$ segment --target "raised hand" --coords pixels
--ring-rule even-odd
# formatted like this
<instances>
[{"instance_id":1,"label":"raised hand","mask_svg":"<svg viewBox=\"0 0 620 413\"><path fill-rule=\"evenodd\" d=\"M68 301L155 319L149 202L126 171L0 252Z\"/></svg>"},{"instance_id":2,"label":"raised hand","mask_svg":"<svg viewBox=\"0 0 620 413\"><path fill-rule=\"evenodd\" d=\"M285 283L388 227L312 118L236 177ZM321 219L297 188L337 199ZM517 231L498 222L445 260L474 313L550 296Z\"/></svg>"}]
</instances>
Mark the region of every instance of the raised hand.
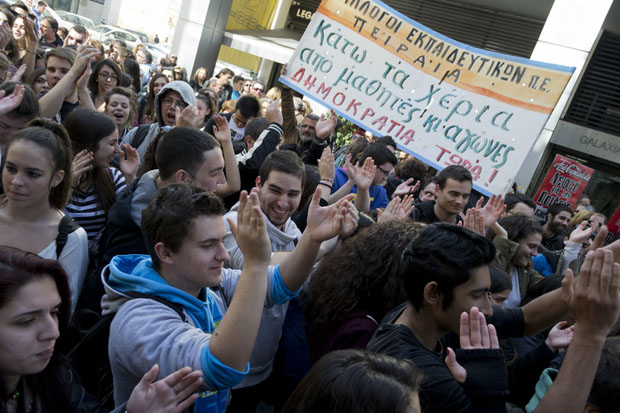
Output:
<instances>
[{"instance_id":1,"label":"raised hand","mask_svg":"<svg viewBox=\"0 0 620 413\"><path fill-rule=\"evenodd\" d=\"M241 192L236 223L229 218L228 221L233 235L244 256L245 265L263 265L267 266L271 257L271 243L267 233L265 219L261 211L258 196L258 188L252 188L249 197L246 191Z\"/></svg>"},{"instance_id":2,"label":"raised hand","mask_svg":"<svg viewBox=\"0 0 620 413\"><path fill-rule=\"evenodd\" d=\"M277 123L282 126L283 122L283 119L280 107L280 99L276 99L270 104L265 111L265 116L266 120L270 123Z\"/></svg>"},{"instance_id":3,"label":"raised hand","mask_svg":"<svg viewBox=\"0 0 620 413\"><path fill-rule=\"evenodd\" d=\"M413 195L405 195L402 199L398 197L394 197L383 211L379 209L377 222L384 222L395 219L399 220L403 220L408 218L411 214L414 208L413 201Z\"/></svg>"},{"instance_id":4,"label":"raised hand","mask_svg":"<svg viewBox=\"0 0 620 413\"><path fill-rule=\"evenodd\" d=\"M122 144L121 147L122 151L120 152L119 165L121 171L125 177L128 182L132 182L135 178L140 164L140 159L139 152L129 144Z\"/></svg>"},{"instance_id":5,"label":"raised hand","mask_svg":"<svg viewBox=\"0 0 620 413\"><path fill-rule=\"evenodd\" d=\"M484 220L484 224L486 228L490 228L501 216L505 210L504 201L501 194L494 194L489 200L483 208L480 209L480 205L483 200L481 197L476 206L476 208L481 210L481 214Z\"/></svg>"},{"instance_id":6,"label":"raised hand","mask_svg":"<svg viewBox=\"0 0 620 413\"><path fill-rule=\"evenodd\" d=\"M348 209L343 225L342 229L339 235L341 239L345 238L352 234L357 229L359 221L359 212L353 203L349 203Z\"/></svg>"},{"instance_id":7,"label":"raised hand","mask_svg":"<svg viewBox=\"0 0 620 413\"><path fill-rule=\"evenodd\" d=\"M476 208L469 208L465 216L463 223L458 224L480 235L485 235L486 229L485 220L481 210Z\"/></svg>"},{"instance_id":8,"label":"raised hand","mask_svg":"<svg viewBox=\"0 0 620 413\"><path fill-rule=\"evenodd\" d=\"M573 273L569 268L562 282L562 295L576 321L576 326L581 333L593 338L604 338L617 320L620 309L620 264L614 262L614 252L601 248L587 253L583 264L575 281Z\"/></svg>"},{"instance_id":9,"label":"raised hand","mask_svg":"<svg viewBox=\"0 0 620 413\"><path fill-rule=\"evenodd\" d=\"M213 115L214 124L212 133L215 138L222 144L229 143L227 142L232 142L231 139L230 129L227 120L223 116L216 114Z\"/></svg>"},{"instance_id":10,"label":"raised hand","mask_svg":"<svg viewBox=\"0 0 620 413\"><path fill-rule=\"evenodd\" d=\"M545 342L548 347L554 352L560 349L568 347L572 339L574 331L575 326L573 325L567 327L568 323L565 321L561 321L554 326L550 331Z\"/></svg>"},{"instance_id":11,"label":"raised hand","mask_svg":"<svg viewBox=\"0 0 620 413\"><path fill-rule=\"evenodd\" d=\"M16 85L12 94L6 97L6 91L0 91L0 116L6 114L10 112L16 108L21 104L23 98L25 87L21 85Z\"/></svg>"},{"instance_id":12,"label":"raised hand","mask_svg":"<svg viewBox=\"0 0 620 413\"><path fill-rule=\"evenodd\" d=\"M20 84L23 80L22 78L28 67L27 65L23 64L23 66L22 64L11 78L10 81L15 82L20 82Z\"/></svg>"},{"instance_id":13,"label":"raised hand","mask_svg":"<svg viewBox=\"0 0 620 413\"><path fill-rule=\"evenodd\" d=\"M181 127L198 128L203 122L196 107L191 105L189 105L181 111L178 106L175 106L175 110L176 114L175 118L177 127ZM230 140L230 134L229 137Z\"/></svg>"},{"instance_id":14,"label":"raised hand","mask_svg":"<svg viewBox=\"0 0 620 413\"><path fill-rule=\"evenodd\" d=\"M462 313L460 319L460 346L462 350L481 349L499 349L499 343L495 327L491 324L487 324L484 314L481 313L477 307L472 307L469 314L465 312ZM455 353L453 349L448 347L445 362L448 367L455 378L459 383L465 383L467 376L467 371L457 362Z\"/></svg>"},{"instance_id":15,"label":"raised hand","mask_svg":"<svg viewBox=\"0 0 620 413\"><path fill-rule=\"evenodd\" d=\"M414 178L410 178L398 185L393 194L392 197L398 197L415 193L419 189L420 185L420 181L416 181L415 184L411 184L414 182Z\"/></svg>"},{"instance_id":16,"label":"raised hand","mask_svg":"<svg viewBox=\"0 0 620 413\"><path fill-rule=\"evenodd\" d=\"M360 167L352 167L355 169L355 173L353 177L353 181L357 186L359 191L360 189L365 190L369 189L374 179L376 171L376 167L372 158L368 157L364 162L364 164Z\"/></svg>"},{"instance_id":17,"label":"raised hand","mask_svg":"<svg viewBox=\"0 0 620 413\"><path fill-rule=\"evenodd\" d=\"M343 229L345 219L351 206L350 204L355 194L349 194L332 205L325 207L321 207L319 203L321 192L319 187L314 193L309 207L306 231L314 242L322 242L335 237L340 234Z\"/></svg>"},{"instance_id":18,"label":"raised hand","mask_svg":"<svg viewBox=\"0 0 620 413\"><path fill-rule=\"evenodd\" d=\"M127 404L127 413L135 413L146 412L155 413L180 413L192 406L198 397L197 390L202 383L202 372L198 370L192 372L191 367L185 367L176 371L165 378L158 381L154 382L160 369L156 363L142 378L132 392Z\"/></svg>"},{"instance_id":19,"label":"raised hand","mask_svg":"<svg viewBox=\"0 0 620 413\"><path fill-rule=\"evenodd\" d=\"M83 150L74 156L72 167L72 185L75 189L79 185L83 174L89 171L93 168L93 164L92 164L94 157L93 153L87 150Z\"/></svg>"},{"instance_id":20,"label":"raised hand","mask_svg":"<svg viewBox=\"0 0 620 413\"><path fill-rule=\"evenodd\" d=\"M335 175L334 155L329 147L326 147L323 151L321 157L318 161L319 174L321 179L327 179L333 182Z\"/></svg>"},{"instance_id":21,"label":"raised hand","mask_svg":"<svg viewBox=\"0 0 620 413\"><path fill-rule=\"evenodd\" d=\"M12 38L13 38L12 29L9 25L8 22L4 22L0 23L0 50L4 51L7 46ZM26 20L26 18L23 19Z\"/></svg>"},{"instance_id":22,"label":"raised hand","mask_svg":"<svg viewBox=\"0 0 620 413\"><path fill-rule=\"evenodd\" d=\"M331 133L337 125L337 120L338 120L336 112L332 109L330 112L330 117L327 119L323 113L320 118L315 127L315 133L318 139L322 141L329 137Z\"/></svg>"},{"instance_id":23,"label":"raised hand","mask_svg":"<svg viewBox=\"0 0 620 413\"><path fill-rule=\"evenodd\" d=\"M592 234L594 228L587 228L588 223L587 221L583 221L570 233L569 237L569 241L576 244L582 244L586 242Z\"/></svg>"}]
</instances>

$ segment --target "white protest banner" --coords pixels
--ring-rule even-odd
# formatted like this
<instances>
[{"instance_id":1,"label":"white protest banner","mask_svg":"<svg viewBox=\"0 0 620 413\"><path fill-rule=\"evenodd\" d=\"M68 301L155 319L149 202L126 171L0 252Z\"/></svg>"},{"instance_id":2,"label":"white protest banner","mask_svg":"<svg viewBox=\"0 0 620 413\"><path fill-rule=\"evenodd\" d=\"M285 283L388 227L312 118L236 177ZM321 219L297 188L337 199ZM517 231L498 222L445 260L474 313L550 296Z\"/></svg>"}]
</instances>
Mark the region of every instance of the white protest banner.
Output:
<instances>
[{"instance_id":1,"label":"white protest banner","mask_svg":"<svg viewBox=\"0 0 620 413\"><path fill-rule=\"evenodd\" d=\"M379 1L345 0L324 0L313 17L288 65L287 75L280 78L283 83L326 106L335 109L337 113L378 136L391 135L402 149L439 170L456 163L467 167L474 176L474 188L486 195L506 192L531 149L575 69L544 63L475 48L450 39L419 24Z\"/></svg>"}]
</instances>

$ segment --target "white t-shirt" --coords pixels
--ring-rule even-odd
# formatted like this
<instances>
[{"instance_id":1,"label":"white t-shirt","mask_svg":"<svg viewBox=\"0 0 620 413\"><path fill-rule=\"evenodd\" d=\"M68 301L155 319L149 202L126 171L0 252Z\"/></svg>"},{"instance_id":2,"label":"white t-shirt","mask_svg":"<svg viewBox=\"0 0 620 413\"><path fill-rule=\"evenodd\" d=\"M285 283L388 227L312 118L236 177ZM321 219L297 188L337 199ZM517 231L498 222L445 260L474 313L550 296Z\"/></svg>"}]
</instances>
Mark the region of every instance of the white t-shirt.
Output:
<instances>
[{"instance_id":1,"label":"white t-shirt","mask_svg":"<svg viewBox=\"0 0 620 413\"><path fill-rule=\"evenodd\" d=\"M229 126L231 133L231 138L235 141L242 141L245 136L245 127L241 128L238 127L234 120L232 116L231 117L229 121Z\"/></svg>"},{"instance_id":2,"label":"white t-shirt","mask_svg":"<svg viewBox=\"0 0 620 413\"><path fill-rule=\"evenodd\" d=\"M509 295L504 304L505 308L519 308L521 301L520 290L518 274L518 270L513 266L511 273L512 289Z\"/></svg>"}]
</instances>

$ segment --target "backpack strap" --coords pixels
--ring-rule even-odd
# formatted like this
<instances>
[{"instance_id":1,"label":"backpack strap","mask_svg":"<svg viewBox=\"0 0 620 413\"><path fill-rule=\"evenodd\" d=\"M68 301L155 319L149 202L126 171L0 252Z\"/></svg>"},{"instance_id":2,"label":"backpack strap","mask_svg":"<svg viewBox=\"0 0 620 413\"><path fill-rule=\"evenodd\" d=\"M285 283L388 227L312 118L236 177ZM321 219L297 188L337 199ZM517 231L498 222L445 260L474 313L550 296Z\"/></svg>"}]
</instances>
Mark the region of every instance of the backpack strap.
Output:
<instances>
[{"instance_id":1,"label":"backpack strap","mask_svg":"<svg viewBox=\"0 0 620 413\"><path fill-rule=\"evenodd\" d=\"M133 140L132 144L133 148L137 148L143 143L147 136L150 130L150 128L152 124L141 124L143 125L139 125Z\"/></svg>"},{"instance_id":2,"label":"backpack strap","mask_svg":"<svg viewBox=\"0 0 620 413\"><path fill-rule=\"evenodd\" d=\"M58 234L56 238L56 256L58 260L61 254L68 239L68 235L76 230L81 227L68 215L64 215L59 224Z\"/></svg>"},{"instance_id":3,"label":"backpack strap","mask_svg":"<svg viewBox=\"0 0 620 413\"><path fill-rule=\"evenodd\" d=\"M130 297L135 298L144 298L156 301L167 306L176 312L184 322L187 322L187 318L184 312L183 307L181 304L174 303L165 299L160 297L134 291L130 291L128 292L124 292L124 294Z\"/></svg>"}]
</instances>

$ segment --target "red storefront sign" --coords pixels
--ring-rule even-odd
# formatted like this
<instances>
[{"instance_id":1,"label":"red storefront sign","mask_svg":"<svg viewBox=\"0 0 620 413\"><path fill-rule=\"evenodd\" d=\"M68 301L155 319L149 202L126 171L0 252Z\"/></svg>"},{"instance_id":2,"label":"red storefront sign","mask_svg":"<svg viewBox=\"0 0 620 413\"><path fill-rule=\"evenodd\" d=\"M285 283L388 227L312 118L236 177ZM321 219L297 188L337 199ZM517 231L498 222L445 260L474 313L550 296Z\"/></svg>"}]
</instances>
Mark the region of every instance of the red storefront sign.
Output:
<instances>
[{"instance_id":1,"label":"red storefront sign","mask_svg":"<svg viewBox=\"0 0 620 413\"><path fill-rule=\"evenodd\" d=\"M568 205L573 209L575 208L579 197L582 193L593 174L594 170L588 167L561 155L556 155L551 167L545 177L533 200L544 209L555 203L562 203Z\"/></svg>"},{"instance_id":2,"label":"red storefront sign","mask_svg":"<svg viewBox=\"0 0 620 413\"><path fill-rule=\"evenodd\" d=\"M610 233L616 234L620 228L620 205L618 208L609 220L608 223L608 228Z\"/></svg>"}]
</instances>

